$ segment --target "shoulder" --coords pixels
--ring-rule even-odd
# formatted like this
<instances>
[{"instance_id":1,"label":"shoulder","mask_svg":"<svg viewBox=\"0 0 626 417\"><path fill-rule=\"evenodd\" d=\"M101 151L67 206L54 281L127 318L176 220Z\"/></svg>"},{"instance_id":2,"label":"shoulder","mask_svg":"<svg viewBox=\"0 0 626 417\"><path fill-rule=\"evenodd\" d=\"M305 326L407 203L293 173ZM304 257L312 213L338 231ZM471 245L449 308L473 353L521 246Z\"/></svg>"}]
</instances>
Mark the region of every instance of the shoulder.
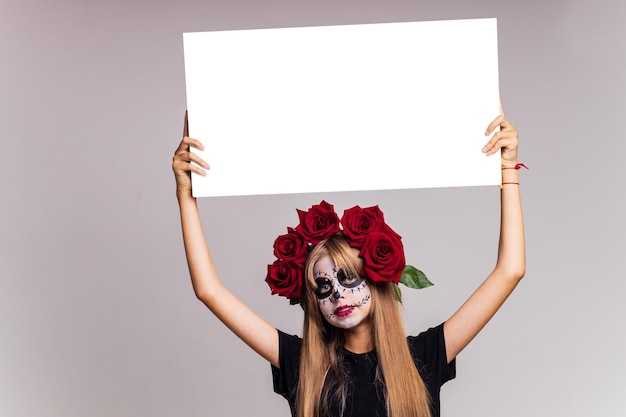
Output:
<instances>
[{"instance_id":1,"label":"shoulder","mask_svg":"<svg viewBox=\"0 0 626 417\"><path fill-rule=\"evenodd\" d=\"M287 399L292 409L295 407L295 394L298 383L299 375L300 354L302 343L302 339L295 335L290 335L278 330L279 344L279 367L271 365L274 391Z\"/></svg>"},{"instance_id":2,"label":"shoulder","mask_svg":"<svg viewBox=\"0 0 626 417\"><path fill-rule=\"evenodd\" d=\"M279 342L281 346L290 347L295 347L300 348L302 344L302 338L296 335L291 335L277 329L278 332Z\"/></svg>"},{"instance_id":3,"label":"shoulder","mask_svg":"<svg viewBox=\"0 0 626 417\"><path fill-rule=\"evenodd\" d=\"M456 359L448 363L446 353L445 341L443 323L435 327L430 328L416 336L411 336L407 337L408 346L418 371L423 380L430 395L431 401L431 406L434 416L440 416L440 390L443 384L456 377Z\"/></svg>"},{"instance_id":4,"label":"shoulder","mask_svg":"<svg viewBox=\"0 0 626 417\"><path fill-rule=\"evenodd\" d=\"M411 336L407 337L408 346L416 366L423 378L428 382L434 383L439 386L456 376L456 360L452 360L449 364L447 360L443 323L435 327L430 328L416 336Z\"/></svg>"},{"instance_id":5,"label":"shoulder","mask_svg":"<svg viewBox=\"0 0 626 417\"><path fill-rule=\"evenodd\" d=\"M438 349L443 347L445 352L445 341L443 329L443 322L439 325L422 332L416 336L408 336L407 340L411 353L415 359L423 358L424 359Z\"/></svg>"},{"instance_id":6,"label":"shoulder","mask_svg":"<svg viewBox=\"0 0 626 417\"><path fill-rule=\"evenodd\" d=\"M278 330L279 346L279 362L281 368L286 366L292 369L297 369L299 364L302 344L302 338L296 335L290 335L282 331Z\"/></svg>"}]
</instances>

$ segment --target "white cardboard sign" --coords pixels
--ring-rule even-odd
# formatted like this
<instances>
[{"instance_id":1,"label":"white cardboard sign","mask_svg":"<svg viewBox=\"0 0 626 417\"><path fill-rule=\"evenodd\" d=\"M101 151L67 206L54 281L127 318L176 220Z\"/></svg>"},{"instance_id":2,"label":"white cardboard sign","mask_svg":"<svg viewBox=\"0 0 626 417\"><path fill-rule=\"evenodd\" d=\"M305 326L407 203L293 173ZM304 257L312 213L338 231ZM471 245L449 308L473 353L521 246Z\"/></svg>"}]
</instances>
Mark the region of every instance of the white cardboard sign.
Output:
<instances>
[{"instance_id":1,"label":"white cardboard sign","mask_svg":"<svg viewBox=\"0 0 626 417\"><path fill-rule=\"evenodd\" d=\"M485 128L499 113L499 96L496 19L463 20L187 33L183 34L190 136L201 140L206 149L198 153L212 166L205 177L193 174L193 196L220 196L487 185L500 184L500 161L497 155L488 158L480 152L487 139L484 135Z\"/></svg>"}]
</instances>

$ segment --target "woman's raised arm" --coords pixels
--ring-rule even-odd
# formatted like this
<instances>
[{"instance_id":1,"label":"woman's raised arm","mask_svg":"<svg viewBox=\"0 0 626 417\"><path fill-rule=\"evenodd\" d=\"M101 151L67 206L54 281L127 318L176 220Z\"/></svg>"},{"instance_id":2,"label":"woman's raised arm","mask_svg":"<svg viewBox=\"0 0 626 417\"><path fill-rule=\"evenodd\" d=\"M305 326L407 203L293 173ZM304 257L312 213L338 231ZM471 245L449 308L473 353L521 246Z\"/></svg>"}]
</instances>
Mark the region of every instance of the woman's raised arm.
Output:
<instances>
[{"instance_id":1,"label":"woman's raised arm","mask_svg":"<svg viewBox=\"0 0 626 417\"><path fill-rule=\"evenodd\" d=\"M490 135L499 126L501 131L495 133L482 150L489 156L501 150L502 167L501 216L500 236L496 266L488 277L460 308L444 323L447 359L451 361L464 349L493 316L514 289L525 273L525 241L519 185L519 170L517 164L518 134L516 128L501 114L487 128L486 135Z\"/></svg>"},{"instance_id":2,"label":"woman's raised arm","mask_svg":"<svg viewBox=\"0 0 626 417\"><path fill-rule=\"evenodd\" d=\"M192 151L191 146L203 150L203 145L197 140L188 137L187 116L185 116L183 138L175 153L172 164L177 186L176 193L179 204L183 237L188 266L195 294L224 324L255 351L274 365L278 367L278 339L277 330L253 311L226 288L222 284L217 273L206 242L201 223L196 201L191 192L191 170L203 176L209 168L208 164ZM200 166L193 165L192 161Z\"/></svg>"}]
</instances>

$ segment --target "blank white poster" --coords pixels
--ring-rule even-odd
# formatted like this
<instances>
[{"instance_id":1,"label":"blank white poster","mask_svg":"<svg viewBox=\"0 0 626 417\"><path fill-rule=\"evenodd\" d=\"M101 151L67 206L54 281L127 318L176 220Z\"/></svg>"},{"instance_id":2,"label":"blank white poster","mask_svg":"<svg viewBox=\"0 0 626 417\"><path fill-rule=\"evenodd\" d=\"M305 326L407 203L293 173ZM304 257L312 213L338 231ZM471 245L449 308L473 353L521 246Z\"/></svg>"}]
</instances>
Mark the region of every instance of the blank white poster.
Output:
<instances>
[{"instance_id":1,"label":"blank white poster","mask_svg":"<svg viewBox=\"0 0 626 417\"><path fill-rule=\"evenodd\" d=\"M467 20L375 24L187 33L183 34L190 136L202 141L206 151L195 150L212 166L206 176L192 175L194 196L220 196L491 185L500 184L499 156L486 157L480 150L488 139L484 136L485 128L499 113L497 19L472 19Z\"/></svg>"}]
</instances>

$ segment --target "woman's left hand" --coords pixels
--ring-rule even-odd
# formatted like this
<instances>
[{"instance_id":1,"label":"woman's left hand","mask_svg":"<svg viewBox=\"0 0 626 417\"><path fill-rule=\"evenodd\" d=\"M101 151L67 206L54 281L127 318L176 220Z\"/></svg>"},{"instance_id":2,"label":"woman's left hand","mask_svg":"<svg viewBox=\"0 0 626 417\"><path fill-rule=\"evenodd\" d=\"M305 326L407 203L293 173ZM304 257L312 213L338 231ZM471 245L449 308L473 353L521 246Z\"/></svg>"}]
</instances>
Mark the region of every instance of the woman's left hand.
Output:
<instances>
[{"instance_id":1,"label":"woman's left hand","mask_svg":"<svg viewBox=\"0 0 626 417\"><path fill-rule=\"evenodd\" d=\"M501 159L502 167L514 167L517 163L518 139L518 133L514 125L509 122L503 114L501 114L492 121L486 130L485 135L488 136L498 127L500 127L500 131L496 132L482 149L482 152L489 156L495 153L500 149L501 151Z\"/></svg>"}]
</instances>

